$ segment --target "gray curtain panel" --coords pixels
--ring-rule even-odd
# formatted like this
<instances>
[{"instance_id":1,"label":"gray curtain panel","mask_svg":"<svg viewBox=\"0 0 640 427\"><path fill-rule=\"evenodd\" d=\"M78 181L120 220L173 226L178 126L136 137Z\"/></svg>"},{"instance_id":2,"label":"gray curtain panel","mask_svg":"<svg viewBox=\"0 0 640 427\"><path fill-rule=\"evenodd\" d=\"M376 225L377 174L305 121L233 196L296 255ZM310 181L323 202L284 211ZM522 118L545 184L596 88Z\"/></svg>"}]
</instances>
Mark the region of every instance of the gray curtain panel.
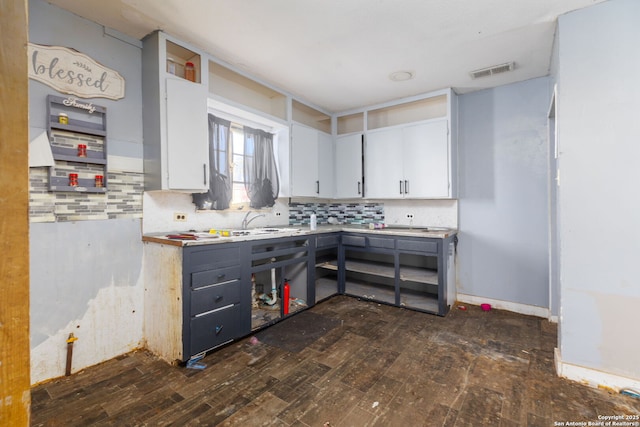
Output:
<instances>
[{"instance_id":1,"label":"gray curtain panel","mask_svg":"<svg viewBox=\"0 0 640 427\"><path fill-rule=\"evenodd\" d=\"M229 169L229 158L232 145L231 122L208 114L209 138L209 165L210 187L208 193L200 193L192 194L193 200L198 209L209 210L221 210L229 208L230 203L232 196L232 182Z\"/></svg>"},{"instance_id":2,"label":"gray curtain panel","mask_svg":"<svg viewBox=\"0 0 640 427\"><path fill-rule=\"evenodd\" d=\"M279 181L273 143L273 134L260 130L244 126L244 149L245 153L244 168L245 185L250 201L250 207L255 208L271 207L275 204L279 191Z\"/></svg>"}]
</instances>

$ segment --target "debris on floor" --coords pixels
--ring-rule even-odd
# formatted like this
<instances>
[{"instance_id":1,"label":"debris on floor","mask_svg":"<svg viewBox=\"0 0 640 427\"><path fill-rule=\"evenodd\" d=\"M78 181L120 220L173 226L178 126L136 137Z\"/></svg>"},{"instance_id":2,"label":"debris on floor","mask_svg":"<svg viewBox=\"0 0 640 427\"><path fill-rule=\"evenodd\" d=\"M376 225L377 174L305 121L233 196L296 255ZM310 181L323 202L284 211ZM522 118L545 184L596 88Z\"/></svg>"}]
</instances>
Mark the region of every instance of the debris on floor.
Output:
<instances>
[{"instance_id":1,"label":"debris on floor","mask_svg":"<svg viewBox=\"0 0 640 427\"><path fill-rule=\"evenodd\" d=\"M259 362L267 353L266 348L262 345L263 343L255 336L251 336L248 341L248 345L244 348L247 348L246 353L250 355L251 359L247 362L247 366L252 366Z\"/></svg>"},{"instance_id":2,"label":"debris on floor","mask_svg":"<svg viewBox=\"0 0 640 427\"><path fill-rule=\"evenodd\" d=\"M205 353L202 353L195 355L192 357L187 361L186 368L191 369L201 370L205 369L207 365L199 361L205 356Z\"/></svg>"},{"instance_id":3,"label":"debris on floor","mask_svg":"<svg viewBox=\"0 0 640 427\"><path fill-rule=\"evenodd\" d=\"M626 395L629 396L640 399L640 391L639 391L632 389L622 389L621 391L620 389L620 394Z\"/></svg>"}]
</instances>

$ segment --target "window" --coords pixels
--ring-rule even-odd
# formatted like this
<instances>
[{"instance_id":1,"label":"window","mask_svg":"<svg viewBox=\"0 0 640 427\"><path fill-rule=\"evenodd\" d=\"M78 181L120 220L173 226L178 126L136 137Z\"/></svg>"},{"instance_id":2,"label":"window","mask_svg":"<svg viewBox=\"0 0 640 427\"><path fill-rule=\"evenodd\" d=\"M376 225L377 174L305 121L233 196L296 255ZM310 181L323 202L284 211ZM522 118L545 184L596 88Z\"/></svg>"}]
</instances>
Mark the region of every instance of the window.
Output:
<instances>
[{"instance_id":1,"label":"window","mask_svg":"<svg viewBox=\"0 0 640 427\"><path fill-rule=\"evenodd\" d=\"M229 120L209 113L209 168L210 184L208 192L192 194L193 202L199 210L216 210L250 208L257 209L274 206L279 193L279 176L277 168L276 149L278 137L276 133L252 127L242 125L242 120Z\"/></svg>"},{"instance_id":2,"label":"window","mask_svg":"<svg viewBox=\"0 0 640 427\"><path fill-rule=\"evenodd\" d=\"M232 192L231 207L249 206L250 200L246 188L245 170L244 166L253 161L253 152L245 153L244 134L243 127L237 124L231 123L231 131L232 137L230 141L230 146L232 154L232 161L229 166L232 178Z\"/></svg>"}]
</instances>

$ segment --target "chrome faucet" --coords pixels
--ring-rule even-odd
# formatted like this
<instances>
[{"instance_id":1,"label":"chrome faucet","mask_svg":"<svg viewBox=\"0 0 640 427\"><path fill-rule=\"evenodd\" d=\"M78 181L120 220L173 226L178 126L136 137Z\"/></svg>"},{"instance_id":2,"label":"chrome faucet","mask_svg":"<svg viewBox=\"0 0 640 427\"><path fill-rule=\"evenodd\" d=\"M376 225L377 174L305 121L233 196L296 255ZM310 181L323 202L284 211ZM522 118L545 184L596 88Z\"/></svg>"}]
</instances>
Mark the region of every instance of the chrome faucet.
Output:
<instances>
[{"instance_id":1,"label":"chrome faucet","mask_svg":"<svg viewBox=\"0 0 640 427\"><path fill-rule=\"evenodd\" d=\"M263 214L258 214L252 218L250 219L248 219L249 215L253 212L252 211L248 211L243 220L241 226L242 230L246 230L249 224L254 220L259 217L264 217L267 215Z\"/></svg>"}]
</instances>

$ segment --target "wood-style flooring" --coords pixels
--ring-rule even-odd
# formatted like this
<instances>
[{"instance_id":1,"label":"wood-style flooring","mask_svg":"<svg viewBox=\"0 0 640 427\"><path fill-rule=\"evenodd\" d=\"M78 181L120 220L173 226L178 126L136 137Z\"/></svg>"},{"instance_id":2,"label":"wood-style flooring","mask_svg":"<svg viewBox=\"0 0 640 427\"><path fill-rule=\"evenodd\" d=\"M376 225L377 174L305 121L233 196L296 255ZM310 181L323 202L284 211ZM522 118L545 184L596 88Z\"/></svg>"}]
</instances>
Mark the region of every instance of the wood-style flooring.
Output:
<instances>
[{"instance_id":1,"label":"wood-style flooring","mask_svg":"<svg viewBox=\"0 0 640 427\"><path fill-rule=\"evenodd\" d=\"M34 387L32 391L32 426L39 426L280 426L336 427L341 426L551 426L571 422L598 422L601 416L640 415L640 400L558 378L554 372L553 352L557 342L556 326L545 320L498 310L484 312L472 305L465 311L455 308L444 318L338 295L308 310L325 319L318 338L298 352L247 338L207 355L202 361L207 368L199 370L169 364L142 350L124 355L78 373ZM286 332L295 316L276 325Z\"/></svg>"}]
</instances>

